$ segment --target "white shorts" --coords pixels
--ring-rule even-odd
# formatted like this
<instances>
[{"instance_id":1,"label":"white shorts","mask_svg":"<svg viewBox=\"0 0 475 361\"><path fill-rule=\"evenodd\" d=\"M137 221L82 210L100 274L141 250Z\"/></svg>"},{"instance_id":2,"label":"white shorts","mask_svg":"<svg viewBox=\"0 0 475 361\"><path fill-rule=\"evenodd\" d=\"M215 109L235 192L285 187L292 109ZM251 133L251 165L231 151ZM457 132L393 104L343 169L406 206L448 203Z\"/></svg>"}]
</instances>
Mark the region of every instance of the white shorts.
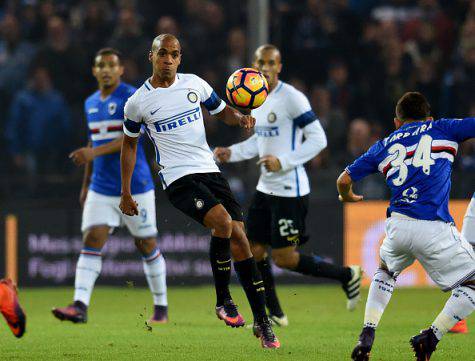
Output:
<instances>
[{"instance_id":1,"label":"white shorts","mask_svg":"<svg viewBox=\"0 0 475 361\"><path fill-rule=\"evenodd\" d=\"M475 198L472 198L470 203L466 211L464 218L462 229L462 236L470 243L475 246Z\"/></svg>"},{"instance_id":2,"label":"white shorts","mask_svg":"<svg viewBox=\"0 0 475 361\"><path fill-rule=\"evenodd\" d=\"M431 221L419 220L393 214L387 221L385 226L386 236L380 250L381 259L395 276L399 274L417 259L435 283L444 291L451 290L464 282L475 278L475 254L470 244L464 239L453 225L440 221Z\"/></svg>"},{"instance_id":3,"label":"white shorts","mask_svg":"<svg viewBox=\"0 0 475 361\"><path fill-rule=\"evenodd\" d=\"M133 195L133 199L138 203L139 215L135 216L128 216L123 214L119 208L120 201L120 197L116 196L108 196L89 190L87 196L83 210L81 230L83 232L90 228L95 226L106 225L113 228L125 225L133 237L142 238L154 237L157 233L155 203L155 193L153 189L144 193Z\"/></svg>"}]
</instances>

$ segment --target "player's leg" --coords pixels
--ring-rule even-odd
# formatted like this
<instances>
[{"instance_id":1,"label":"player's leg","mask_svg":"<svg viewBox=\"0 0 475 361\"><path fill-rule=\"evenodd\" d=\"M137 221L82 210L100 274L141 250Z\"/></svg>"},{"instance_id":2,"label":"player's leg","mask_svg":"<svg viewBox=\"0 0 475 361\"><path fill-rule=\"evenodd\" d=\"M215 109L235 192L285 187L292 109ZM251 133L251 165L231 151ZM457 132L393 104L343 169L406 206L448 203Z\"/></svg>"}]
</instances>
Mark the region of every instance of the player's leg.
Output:
<instances>
[{"instance_id":1,"label":"player's leg","mask_svg":"<svg viewBox=\"0 0 475 361\"><path fill-rule=\"evenodd\" d=\"M308 196L291 198L268 196L272 211L272 238L271 245L273 250L272 256L277 266L303 274L315 277L322 277L336 280L340 282L347 296L347 308L352 311L356 306L360 297L359 293L362 275L361 267L357 266L344 267L324 261L321 257L296 253L296 246L304 244L308 239L306 232L305 222L308 208Z\"/></svg>"},{"instance_id":2,"label":"player's leg","mask_svg":"<svg viewBox=\"0 0 475 361\"><path fill-rule=\"evenodd\" d=\"M237 308L232 301L229 288L231 270L230 237L232 229L231 224L231 218L226 210L223 206L213 194L205 183L209 183L210 174L193 174L181 178L173 183L166 189L166 193L170 201L176 208L206 227L211 229L212 233L210 245L210 261L214 279L217 299L216 304L216 313L219 319L222 319L228 325L233 327L244 326L244 321L241 315L237 312Z\"/></svg>"},{"instance_id":3,"label":"player's leg","mask_svg":"<svg viewBox=\"0 0 475 361\"><path fill-rule=\"evenodd\" d=\"M118 207L120 197L106 196L90 190L88 193L83 210L81 230L83 234L84 245L79 257L76 267L75 284L74 303L69 306L61 308L53 308L52 312L58 318L62 320L68 320L76 323L87 322L87 310L95 282L101 271L102 265L102 257L101 252L105 243L108 238L110 229L120 225L120 213L114 208Z\"/></svg>"},{"instance_id":4,"label":"player's leg","mask_svg":"<svg viewBox=\"0 0 475 361\"><path fill-rule=\"evenodd\" d=\"M277 296L271 261L267 253L267 249L271 242L271 209L264 193L257 191L252 199L250 207L248 211L246 226L247 230L247 234L251 247L251 251L255 259L264 282L266 301L266 306L269 312L269 317L271 321L280 326L287 326L288 322L287 318L282 310L280 303Z\"/></svg>"},{"instance_id":5,"label":"player's leg","mask_svg":"<svg viewBox=\"0 0 475 361\"><path fill-rule=\"evenodd\" d=\"M168 322L168 304L167 295L166 272L166 262L158 247L157 242L155 237L145 238L146 239L135 238L135 243L137 248L142 255L144 273L151 292L153 296L154 312L152 316L149 320L149 323L155 323L159 324Z\"/></svg>"},{"instance_id":6,"label":"player's leg","mask_svg":"<svg viewBox=\"0 0 475 361\"><path fill-rule=\"evenodd\" d=\"M95 226L86 230L83 237L84 241L84 245L77 262L75 278L75 284L74 301L70 306L59 308L53 308L52 312L55 317L61 320L67 320L76 323L83 323L87 322L87 311L94 286L97 279L101 271L102 265L102 256L101 251L108 237L110 228L109 226Z\"/></svg>"},{"instance_id":7,"label":"player's leg","mask_svg":"<svg viewBox=\"0 0 475 361\"><path fill-rule=\"evenodd\" d=\"M398 227L398 220L391 217L386 222L386 236L380 249L381 264L374 274L369 290L368 297L366 303L363 327L356 345L351 356L353 360L362 361L368 360L375 336L375 331L390 300L395 286L397 275L414 262L414 257L411 252L411 246L410 242L411 238L410 229Z\"/></svg>"},{"instance_id":8,"label":"player's leg","mask_svg":"<svg viewBox=\"0 0 475 361\"><path fill-rule=\"evenodd\" d=\"M472 198L470 203L466 211L463 222L462 231L462 236L475 248L475 198ZM461 333L463 334L468 333L468 327L465 319L456 323L449 332L456 333Z\"/></svg>"},{"instance_id":9,"label":"player's leg","mask_svg":"<svg viewBox=\"0 0 475 361\"><path fill-rule=\"evenodd\" d=\"M424 243L415 241L413 245L414 251L418 260L437 285L444 291L452 290L452 294L446 303L442 311L436 318L430 327L411 339L411 343L419 361L428 359L435 350L437 344L446 333L459 321L469 316L475 309L475 254L471 246L458 232L454 226L443 222L424 222L428 225L418 227L429 235Z\"/></svg>"},{"instance_id":10,"label":"player's leg","mask_svg":"<svg viewBox=\"0 0 475 361\"><path fill-rule=\"evenodd\" d=\"M138 216L128 216L121 214L122 220L135 240L135 244L142 256L144 272L150 289L153 296L154 308L154 313L148 322L153 323L164 323L168 321L168 308L167 297L166 274L166 262L158 247L156 237L157 233L155 199L155 193L153 189L147 192L133 195L138 205L139 212ZM116 211L120 212L118 207Z\"/></svg>"},{"instance_id":11,"label":"player's leg","mask_svg":"<svg viewBox=\"0 0 475 361\"><path fill-rule=\"evenodd\" d=\"M18 338L22 337L26 329L26 317L24 312L20 305L18 300L17 291L16 287L10 279L0 279L0 311L4 317L14 336Z\"/></svg>"},{"instance_id":12,"label":"player's leg","mask_svg":"<svg viewBox=\"0 0 475 361\"><path fill-rule=\"evenodd\" d=\"M250 304L254 319L254 326L253 328L255 336L260 338L261 344L264 348L280 348L280 343L273 331L269 320L266 313L265 292L264 283L251 252L249 242L246 235L243 221L233 220L231 240L231 251L234 261L234 268L236 272ZM233 218L239 218L237 215Z\"/></svg>"}]
</instances>

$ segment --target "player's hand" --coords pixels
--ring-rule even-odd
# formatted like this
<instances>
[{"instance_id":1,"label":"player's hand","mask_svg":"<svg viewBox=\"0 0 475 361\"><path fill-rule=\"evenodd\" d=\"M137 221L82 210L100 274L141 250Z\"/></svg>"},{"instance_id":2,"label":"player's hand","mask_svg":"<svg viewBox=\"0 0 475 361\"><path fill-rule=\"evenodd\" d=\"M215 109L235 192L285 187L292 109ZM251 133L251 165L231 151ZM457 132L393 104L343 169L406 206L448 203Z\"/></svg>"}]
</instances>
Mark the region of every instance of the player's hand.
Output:
<instances>
[{"instance_id":1,"label":"player's hand","mask_svg":"<svg viewBox=\"0 0 475 361\"><path fill-rule=\"evenodd\" d=\"M69 158L78 166L83 165L90 162L94 159L94 151L92 147L85 147L77 149L69 154Z\"/></svg>"},{"instance_id":2,"label":"player's hand","mask_svg":"<svg viewBox=\"0 0 475 361\"><path fill-rule=\"evenodd\" d=\"M229 160L231 155L231 151L229 148L223 147L216 147L213 152L216 160L221 163L227 163Z\"/></svg>"},{"instance_id":3,"label":"player's hand","mask_svg":"<svg viewBox=\"0 0 475 361\"><path fill-rule=\"evenodd\" d=\"M250 115L242 115L240 119L240 124L239 122L240 127L247 129L252 129L254 126L256 121L255 118Z\"/></svg>"},{"instance_id":4,"label":"player's hand","mask_svg":"<svg viewBox=\"0 0 475 361\"><path fill-rule=\"evenodd\" d=\"M351 191L347 194L346 195L342 195L340 194L338 198L340 202L357 202L362 201L364 197L361 195L354 194L353 191Z\"/></svg>"},{"instance_id":5,"label":"player's hand","mask_svg":"<svg viewBox=\"0 0 475 361\"><path fill-rule=\"evenodd\" d=\"M83 186L81 189L79 199L80 204L83 209L84 206L88 191L88 186Z\"/></svg>"},{"instance_id":6,"label":"player's hand","mask_svg":"<svg viewBox=\"0 0 475 361\"><path fill-rule=\"evenodd\" d=\"M138 215L138 203L132 198L131 194L123 194L122 193L119 207L122 212L123 213L130 216L137 215Z\"/></svg>"},{"instance_id":7,"label":"player's hand","mask_svg":"<svg viewBox=\"0 0 475 361\"><path fill-rule=\"evenodd\" d=\"M264 165L265 169L270 172L276 172L281 170L282 168L281 164L278 158L272 155L269 155L261 157L257 163L257 165Z\"/></svg>"}]
</instances>

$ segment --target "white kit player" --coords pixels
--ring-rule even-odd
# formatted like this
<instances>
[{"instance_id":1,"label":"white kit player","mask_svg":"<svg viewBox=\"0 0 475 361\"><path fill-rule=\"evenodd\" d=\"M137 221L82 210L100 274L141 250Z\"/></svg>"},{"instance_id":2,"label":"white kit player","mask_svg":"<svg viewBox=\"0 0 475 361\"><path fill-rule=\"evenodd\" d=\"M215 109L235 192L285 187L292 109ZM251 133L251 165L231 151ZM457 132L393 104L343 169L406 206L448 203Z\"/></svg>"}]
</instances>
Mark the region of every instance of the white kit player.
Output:
<instances>
[{"instance_id":1,"label":"white kit player","mask_svg":"<svg viewBox=\"0 0 475 361\"><path fill-rule=\"evenodd\" d=\"M85 110L88 126L89 146L75 150L70 156L77 165L85 165L84 183L81 190L80 201L83 208L82 227L84 246L78 260L76 269L74 302L70 306L52 309L53 314L59 319L82 323L87 322L87 311L95 282L101 271L102 260L101 251L108 238L110 232L116 227L125 225L135 240L136 245L142 256L145 275L153 296L154 312L149 323L164 323L168 321L168 315L165 261L157 246L156 237L157 232L156 221L154 183L141 143L138 147L137 160L132 179L132 192L140 204L139 217L124 216L119 209L121 188L120 179L120 152L123 135L122 128L124 120L124 105L128 99L137 89L120 81L124 70L120 60L120 52L111 48L103 48L96 53L92 70L100 88L85 101Z\"/></svg>"},{"instance_id":2,"label":"white kit player","mask_svg":"<svg viewBox=\"0 0 475 361\"><path fill-rule=\"evenodd\" d=\"M179 210L211 230L210 258L216 290L216 316L230 326L239 327L244 325L244 320L238 312L229 292L231 265L231 255L234 260L234 268L246 294L254 316L254 334L259 337L264 348L277 348L281 346L274 334L266 313L263 283L251 252L244 228L241 207L236 201L227 182L219 171L207 142L201 105L212 115L230 125L238 125L248 129L254 126L255 118L243 114L225 104L204 80L193 74L176 73L181 61L181 47L177 37L163 33L154 39L149 55L153 70L153 74L128 101L125 107L124 137L121 158L122 192L120 208L127 215L137 215L140 201L134 198L130 191L130 179L134 165L137 141L142 125L155 146L162 184L171 203Z\"/></svg>"},{"instance_id":3,"label":"white kit player","mask_svg":"<svg viewBox=\"0 0 475 361\"><path fill-rule=\"evenodd\" d=\"M308 240L305 230L305 225L310 187L304 164L322 151L328 145L324 131L304 94L290 85L279 80L279 74L282 68L280 50L272 44L260 46L255 52L254 67L261 71L268 81L270 92L264 104L250 113L256 118L255 134L245 141L226 148L217 147L214 152L216 158L221 162L236 162L258 157L261 168L261 175L247 216L247 229L252 251L264 280L267 306L271 320L278 325L285 326L289 323L278 301L271 265L267 255L267 247L272 248L272 258L277 266L310 276L334 279L340 282L348 298L348 309L353 310L357 304L361 280L361 270L359 266L344 267L325 262L322 258L299 253L296 248Z\"/></svg>"},{"instance_id":4,"label":"white kit player","mask_svg":"<svg viewBox=\"0 0 475 361\"><path fill-rule=\"evenodd\" d=\"M433 120L430 116L430 106L424 96L417 92L407 92L397 103L395 121L396 131L377 143L345 169L338 179L337 183L340 200L347 202L361 201L363 197L352 192L352 184L370 174L379 172L383 174L391 191L391 198L385 228L386 235L380 250L381 263L373 278L367 299L363 329L351 356L353 360L368 360L375 336L375 330L392 295L397 276L417 259L434 282L444 291L453 292L443 308L430 327L410 339L417 361L428 361L441 338L459 321L469 316L475 309L475 254L470 244L458 233L448 209L451 180L452 165L460 143L475 136L475 118Z\"/></svg>"},{"instance_id":5,"label":"white kit player","mask_svg":"<svg viewBox=\"0 0 475 361\"><path fill-rule=\"evenodd\" d=\"M461 233L464 238L475 248L475 193L474 193L465 214L462 227L462 231ZM457 333L461 333L463 334L468 333L468 327L465 319L456 323L452 329L448 332Z\"/></svg>"}]
</instances>

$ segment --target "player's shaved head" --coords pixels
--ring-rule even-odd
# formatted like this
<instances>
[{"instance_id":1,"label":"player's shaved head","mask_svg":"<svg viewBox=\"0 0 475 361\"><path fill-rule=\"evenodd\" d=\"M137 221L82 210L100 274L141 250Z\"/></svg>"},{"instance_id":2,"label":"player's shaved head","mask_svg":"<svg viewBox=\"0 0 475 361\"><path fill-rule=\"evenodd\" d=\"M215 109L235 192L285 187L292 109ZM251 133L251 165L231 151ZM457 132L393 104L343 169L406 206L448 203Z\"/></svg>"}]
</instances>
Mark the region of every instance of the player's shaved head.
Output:
<instances>
[{"instance_id":1,"label":"player's shaved head","mask_svg":"<svg viewBox=\"0 0 475 361\"><path fill-rule=\"evenodd\" d=\"M275 61L276 60L281 63L281 55L280 51L278 47L272 44L265 44L260 46L256 49L256 50L254 54L255 60L256 60L263 55L261 54L268 52L272 52L275 57Z\"/></svg>"},{"instance_id":2,"label":"player's shaved head","mask_svg":"<svg viewBox=\"0 0 475 361\"><path fill-rule=\"evenodd\" d=\"M155 37L152 43L151 50L153 52L157 51L162 45L164 43L169 43L167 42L175 43L181 51L181 46L179 41L175 36L171 34L165 33L166 34L161 34Z\"/></svg>"}]
</instances>

